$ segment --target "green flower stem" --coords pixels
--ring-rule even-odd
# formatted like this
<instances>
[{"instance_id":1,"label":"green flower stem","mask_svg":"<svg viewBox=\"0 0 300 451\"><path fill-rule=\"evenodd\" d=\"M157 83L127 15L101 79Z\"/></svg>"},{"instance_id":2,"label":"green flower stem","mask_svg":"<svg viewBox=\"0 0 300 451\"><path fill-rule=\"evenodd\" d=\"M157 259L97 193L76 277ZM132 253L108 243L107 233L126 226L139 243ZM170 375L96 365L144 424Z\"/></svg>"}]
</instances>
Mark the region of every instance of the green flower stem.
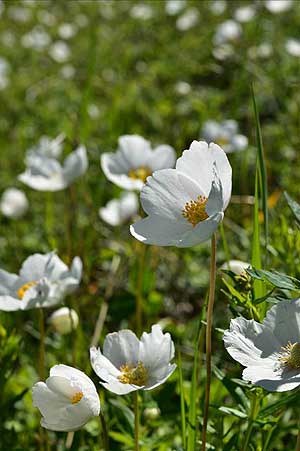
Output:
<instances>
[{"instance_id":1,"label":"green flower stem","mask_svg":"<svg viewBox=\"0 0 300 451\"><path fill-rule=\"evenodd\" d=\"M243 451L247 451L249 448L249 444L254 424L254 422L258 413L259 403L259 399L256 392L254 392L251 401L251 406L247 429L246 433L245 440L242 450Z\"/></svg>"},{"instance_id":2,"label":"green flower stem","mask_svg":"<svg viewBox=\"0 0 300 451\"><path fill-rule=\"evenodd\" d=\"M137 243L138 247L137 270L138 275L137 276L136 300L136 332L138 336L140 335L142 330L143 312L143 280L144 276L145 256L146 250L145 245L141 244L142 243Z\"/></svg>"},{"instance_id":3,"label":"green flower stem","mask_svg":"<svg viewBox=\"0 0 300 451\"><path fill-rule=\"evenodd\" d=\"M44 313L42 308L40 308L39 311L39 329L40 335L39 356L39 376L40 380L44 380L45 378L45 330Z\"/></svg>"},{"instance_id":4,"label":"green flower stem","mask_svg":"<svg viewBox=\"0 0 300 451\"><path fill-rule=\"evenodd\" d=\"M220 228L221 238L222 236L223 247L225 255L226 261L228 268L226 269L231 269L229 268L230 254L228 244L225 233L224 226L223 222L221 222Z\"/></svg>"},{"instance_id":5,"label":"green flower stem","mask_svg":"<svg viewBox=\"0 0 300 451\"><path fill-rule=\"evenodd\" d=\"M213 310L215 295L216 273L216 236L217 235L213 234L211 240L211 252L210 275L210 282L209 295L207 309L206 341L206 378L205 397L205 401L203 417L202 442L202 451L206 451L206 441L208 420L209 408L210 395L211 375L211 358L212 328Z\"/></svg>"},{"instance_id":6,"label":"green flower stem","mask_svg":"<svg viewBox=\"0 0 300 451\"><path fill-rule=\"evenodd\" d=\"M101 410L100 415L100 420L102 428L102 438L103 446L105 451L109 451L109 439L107 426L104 415L103 414Z\"/></svg>"},{"instance_id":7,"label":"green flower stem","mask_svg":"<svg viewBox=\"0 0 300 451\"><path fill-rule=\"evenodd\" d=\"M135 425L135 434L134 441L135 445L134 449L135 451L139 451L140 447L139 449L139 405L138 392L137 390L133 392L134 402L134 407Z\"/></svg>"},{"instance_id":8,"label":"green flower stem","mask_svg":"<svg viewBox=\"0 0 300 451\"><path fill-rule=\"evenodd\" d=\"M48 240L49 245L52 250L55 250L57 246L56 247L56 242L54 230L54 219L53 198L53 193L49 192L47 193L46 194L46 228Z\"/></svg>"}]
</instances>

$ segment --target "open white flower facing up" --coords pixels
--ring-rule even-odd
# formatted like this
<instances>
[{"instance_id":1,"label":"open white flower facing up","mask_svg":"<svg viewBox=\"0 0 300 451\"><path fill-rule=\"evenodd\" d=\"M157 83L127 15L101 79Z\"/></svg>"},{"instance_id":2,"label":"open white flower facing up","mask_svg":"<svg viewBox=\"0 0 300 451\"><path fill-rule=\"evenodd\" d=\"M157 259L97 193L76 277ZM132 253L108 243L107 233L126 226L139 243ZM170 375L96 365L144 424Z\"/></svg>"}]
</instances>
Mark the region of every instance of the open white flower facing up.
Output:
<instances>
[{"instance_id":1,"label":"open white flower facing up","mask_svg":"<svg viewBox=\"0 0 300 451\"><path fill-rule=\"evenodd\" d=\"M248 141L247 137L243 135L238 133L238 123L234 120L226 120L222 122L218 122L213 120L205 121L201 131L201 136L208 142L212 141L220 145L225 152L228 153L245 150L248 145Z\"/></svg>"},{"instance_id":2,"label":"open white flower facing up","mask_svg":"<svg viewBox=\"0 0 300 451\"><path fill-rule=\"evenodd\" d=\"M59 258L54 252L46 254L35 254L27 258L22 265L19 275L13 274L0 269L0 310L5 311L26 310L41 307L49 307L61 302L66 294L70 293L76 289L80 283L82 272L82 263L79 257L74 257L70 270Z\"/></svg>"},{"instance_id":3,"label":"open white flower facing up","mask_svg":"<svg viewBox=\"0 0 300 451\"><path fill-rule=\"evenodd\" d=\"M22 217L27 211L29 207L29 203L27 198L24 192L18 189L14 188L7 188L3 193L1 197L0 205L0 209L3 215L12 218L16 219Z\"/></svg>"},{"instance_id":4,"label":"open white flower facing up","mask_svg":"<svg viewBox=\"0 0 300 451\"><path fill-rule=\"evenodd\" d=\"M141 190L148 176L156 170L173 167L175 163L176 157L174 149L168 145L160 145L152 149L149 141L138 135L124 135L119 138L118 143L118 149L116 153L103 153L101 156L101 163L102 169L106 177L112 182L118 186L127 190Z\"/></svg>"},{"instance_id":5,"label":"open white flower facing up","mask_svg":"<svg viewBox=\"0 0 300 451\"><path fill-rule=\"evenodd\" d=\"M26 157L26 171L17 178L30 187L39 191L57 191L62 190L69 186L74 180L85 173L88 167L86 148L83 146L78 147L75 151L71 152L61 165L58 159L62 150L61 143L62 145L63 135L59 135L55 140L50 140L46 137L42 138L36 147L29 150Z\"/></svg>"},{"instance_id":6,"label":"open white flower facing up","mask_svg":"<svg viewBox=\"0 0 300 451\"><path fill-rule=\"evenodd\" d=\"M153 325L150 333L143 333L140 340L129 330L122 330L117 333L108 334L105 339L103 347L103 353L94 347L90 348L90 357L92 366L97 375L103 380L102 385L109 390L117 394L123 395L140 389L147 390L151 390L162 384L172 374L176 367L176 364L169 364L174 356L174 345L169 333L163 333L159 325Z\"/></svg>"},{"instance_id":7,"label":"open white flower facing up","mask_svg":"<svg viewBox=\"0 0 300 451\"><path fill-rule=\"evenodd\" d=\"M300 299L289 301L283 301L275 305L268 311L265 319L261 324L253 320L247 320L241 317L231 321L230 325L230 329L225 332L223 338L226 349L233 358L246 367L243 372L243 379L249 381L270 391L285 391L293 389L300 385Z\"/></svg>"},{"instance_id":8,"label":"open white flower facing up","mask_svg":"<svg viewBox=\"0 0 300 451\"><path fill-rule=\"evenodd\" d=\"M112 226L118 226L125 223L131 218L137 214L139 207L139 202L136 193L132 192L126 192L121 195L119 199L114 199L109 201L106 206L99 209L99 215L103 221L107 223Z\"/></svg>"},{"instance_id":9,"label":"open white flower facing up","mask_svg":"<svg viewBox=\"0 0 300 451\"><path fill-rule=\"evenodd\" d=\"M90 418L100 415L100 401L95 386L89 377L79 370L72 367L60 364L51 368L50 373L50 377L45 382L39 382L34 385L32 389L33 405L39 409L42 415L41 424L44 428L54 431L75 431L79 429L88 422Z\"/></svg>"},{"instance_id":10,"label":"open white flower facing up","mask_svg":"<svg viewBox=\"0 0 300 451\"><path fill-rule=\"evenodd\" d=\"M217 145L213 143L208 144L202 141L193 141L189 149L184 151L181 157L177 160L175 169L166 169L155 172L148 180L141 193L141 204L148 217L137 222L130 227L131 234L142 243L163 246L189 247L200 243L209 239L215 231L222 220L231 195L231 185L232 171L225 152Z\"/></svg>"}]
</instances>

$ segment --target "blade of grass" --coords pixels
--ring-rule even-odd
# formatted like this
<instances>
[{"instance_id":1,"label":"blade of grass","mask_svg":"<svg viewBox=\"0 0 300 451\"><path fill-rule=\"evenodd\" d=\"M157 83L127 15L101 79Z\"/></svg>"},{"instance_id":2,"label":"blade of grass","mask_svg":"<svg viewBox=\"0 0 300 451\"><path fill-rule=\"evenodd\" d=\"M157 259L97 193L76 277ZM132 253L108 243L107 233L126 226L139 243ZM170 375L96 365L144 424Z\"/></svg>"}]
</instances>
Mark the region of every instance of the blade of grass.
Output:
<instances>
[{"instance_id":1,"label":"blade of grass","mask_svg":"<svg viewBox=\"0 0 300 451\"><path fill-rule=\"evenodd\" d=\"M186 450L186 415L185 408L184 389L183 384L182 363L181 354L179 350L178 355L178 370L179 378L180 398L181 416L182 436L182 441L183 449Z\"/></svg>"}]
</instances>

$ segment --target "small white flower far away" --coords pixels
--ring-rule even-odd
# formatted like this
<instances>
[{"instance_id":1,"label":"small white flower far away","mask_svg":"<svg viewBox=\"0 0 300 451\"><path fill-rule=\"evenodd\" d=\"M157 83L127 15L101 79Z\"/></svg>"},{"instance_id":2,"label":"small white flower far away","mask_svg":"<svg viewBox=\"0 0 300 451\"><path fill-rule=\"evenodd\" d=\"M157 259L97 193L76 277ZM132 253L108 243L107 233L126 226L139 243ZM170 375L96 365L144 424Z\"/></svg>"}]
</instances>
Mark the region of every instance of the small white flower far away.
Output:
<instances>
[{"instance_id":1,"label":"small white flower far away","mask_svg":"<svg viewBox=\"0 0 300 451\"><path fill-rule=\"evenodd\" d=\"M152 149L149 141L138 135L124 135L119 138L118 143L118 149L116 153L103 153L101 156L101 163L102 169L107 179L123 189L130 190L141 190L147 178L156 170L174 167L176 157L174 149L168 145L160 145Z\"/></svg>"},{"instance_id":2,"label":"small white flower far away","mask_svg":"<svg viewBox=\"0 0 300 451\"><path fill-rule=\"evenodd\" d=\"M243 379L264 388L269 391L285 391L293 389L300 385L300 299L289 301L283 301L275 305L268 311L265 319L261 324L253 320L247 320L241 317L235 319L231 321L229 330L225 331L223 339L225 347L231 356L237 361L246 367L243 372Z\"/></svg>"},{"instance_id":3,"label":"small white flower far away","mask_svg":"<svg viewBox=\"0 0 300 451\"><path fill-rule=\"evenodd\" d=\"M233 273L237 275L241 275L246 273L246 269L251 267L251 264L240 260L229 260L228 264L226 261L223 265L222 265L220 269L229 270L233 272Z\"/></svg>"},{"instance_id":4,"label":"small white flower far away","mask_svg":"<svg viewBox=\"0 0 300 451\"><path fill-rule=\"evenodd\" d=\"M28 309L49 307L57 304L61 302L67 293L73 292L78 286L80 282L82 273L82 263L79 257L74 257L70 270L54 252L46 254L35 254L27 258L22 265L19 275L14 274L0 269L0 310L5 311L28 310Z\"/></svg>"},{"instance_id":5,"label":"small white flower far away","mask_svg":"<svg viewBox=\"0 0 300 451\"><path fill-rule=\"evenodd\" d=\"M136 193L132 192L126 192L121 195L119 199L113 199L108 202L105 206L99 209L99 214L100 218L108 224L112 226L117 226L121 225L125 223L130 219L134 217L138 213L139 207L139 202Z\"/></svg>"},{"instance_id":6,"label":"small white flower far away","mask_svg":"<svg viewBox=\"0 0 300 451\"><path fill-rule=\"evenodd\" d=\"M88 167L86 148L83 146L78 147L75 151L71 152L61 165L58 159L62 151L62 147L63 135L59 135L56 139L50 140L46 137L41 138L37 146L28 151L25 159L26 165L26 171L17 178L29 187L39 191L58 191L67 188L77 178L84 174Z\"/></svg>"},{"instance_id":7,"label":"small white flower far away","mask_svg":"<svg viewBox=\"0 0 300 451\"><path fill-rule=\"evenodd\" d=\"M138 390L150 390L155 388L164 383L176 368L176 364L170 363L174 356L174 345L169 333L163 333L159 325L153 325L150 333L143 332L140 341L134 333L129 330L122 330L117 333L111 333L106 336L103 347L103 353L94 347L90 348L90 356L92 367L101 380L104 381L100 383L109 390L117 394L122 395Z\"/></svg>"},{"instance_id":8,"label":"small white flower far away","mask_svg":"<svg viewBox=\"0 0 300 451\"><path fill-rule=\"evenodd\" d=\"M61 307L52 313L48 321L51 325L58 333L63 335L68 334L77 328L79 322L79 318L77 313L74 309L70 309L67 307Z\"/></svg>"},{"instance_id":9,"label":"small white flower far away","mask_svg":"<svg viewBox=\"0 0 300 451\"><path fill-rule=\"evenodd\" d=\"M222 122L218 122L213 120L209 120L205 122L202 128L201 133L201 138L203 138L208 142L212 141L216 143L221 146L223 150L227 153L242 151L246 149L248 145L248 140L245 135L239 134L238 129L238 123L234 120L230 119Z\"/></svg>"},{"instance_id":10,"label":"small white flower far away","mask_svg":"<svg viewBox=\"0 0 300 451\"><path fill-rule=\"evenodd\" d=\"M224 151L217 145L213 143L208 144L202 141L193 141L189 149L184 151L182 155L177 161L175 169L166 169L155 172L148 179L141 193L141 204L148 216L132 225L130 229L132 235L142 243L163 246L190 247L207 240L211 237L224 217L224 211L228 205L231 196L232 172L230 164Z\"/></svg>"},{"instance_id":11,"label":"small white flower far away","mask_svg":"<svg viewBox=\"0 0 300 451\"><path fill-rule=\"evenodd\" d=\"M10 218L16 219L22 217L27 211L29 207L29 203L27 198L24 192L18 189L14 188L7 188L3 193L1 197L0 205L0 209L3 215Z\"/></svg>"},{"instance_id":12,"label":"small white flower far away","mask_svg":"<svg viewBox=\"0 0 300 451\"><path fill-rule=\"evenodd\" d=\"M44 428L54 431L76 431L86 424L92 417L100 415L100 401L95 386L89 377L79 370L69 366L63 365L56 365L50 369L50 376L45 383L41 381L35 384L32 389L33 405L39 409L42 415L41 424Z\"/></svg>"}]
</instances>

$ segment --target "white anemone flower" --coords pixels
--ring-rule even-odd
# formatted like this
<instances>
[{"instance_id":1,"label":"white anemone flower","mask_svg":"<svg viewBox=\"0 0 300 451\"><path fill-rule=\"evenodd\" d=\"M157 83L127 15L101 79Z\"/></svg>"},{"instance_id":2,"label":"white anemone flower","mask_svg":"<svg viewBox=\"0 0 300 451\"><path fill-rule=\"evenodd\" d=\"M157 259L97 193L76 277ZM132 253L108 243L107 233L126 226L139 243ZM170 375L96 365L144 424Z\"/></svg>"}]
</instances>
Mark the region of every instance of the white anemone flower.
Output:
<instances>
[{"instance_id":1,"label":"white anemone flower","mask_svg":"<svg viewBox=\"0 0 300 451\"><path fill-rule=\"evenodd\" d=\"M100 415L100 401L94 384L88 376L79 370L69 366L60 364L51 368L50 375L45 382L38 382L33 386L32 391L33 405L39 409L42 415L41 426L52 431L66 431L64 432L76 431L86 424L92 417Z\"/></svg>"},{"instance_id":2,"label":"white anemone flower","mask_svg":"<svg viewBox=\"0 0 300 451\"><path fill-rule=\"evenodd\" d=\"M66 294L74 291L78 286L80 282L82 273L82 263L79 257L74 257L70 270L54 252L46 254L35 254L27 258L24 262L18 275L0 269L0 310L5 311L28 310L28 309L49 307L57 304L61 302Z\"/></svg>"},{"instance_id":3,"label":"white anemone flower","mask_svg":"<svg viewBox=\"0 0 300 451\"><path fill-rule=\"evenodd\" d=\"M217 27L216 32L214 38L214 44L216 45L220 45L224 44L228 42L238 41L242 33L242 29L240 24L234 20L230 19L222 23Z\"/></svg>"},{"instance_id":4,"label":"white anemone flower","mask_svg":"<svg viewBox=\"0 0 300 451\"><path fill-rule=\"evenodd\" d=\"M294 3L293 0L265 0L265 6L271 13L276 14L287 11L289 9L292 7Z\"/></svg>"},{"instance_id":5,"label":"white anemone flower","mask_svg":"<svg viewBox=\"0 0 300 451\"><path fill-rule=\"evenodd\" d=\"M243 372L243 379L251 382L264 388L269 391L285 391L293 389L300 385L300 299L285 301L280 302L272 307L268 312L264 320L261 324L253 320L247 320L241 317L231 321L230 325L230 329L225 332L223 338L226 349L233 358L246 367Z\"/></svg>"},{"instance_id":6,"label":"white anemone flower","mask_svg":"<svg viewBox=\"0 0 300 451\"><path fill-rule=\"evenodd\" d=\"M222 265L220 269L229 270L236 274L236 275L240 275L245 274L247 268L251 267L251 264L240 260L238 260L232 259L234 260L229 260L228 264L226 261L223 265Z\"/></svg>"},{"instance_id":7,"label":"white anemone flower","mask_svg":"<svg viewBox=\"0 0 300 451\"><path fill-rule=\"evenodd\" d=\"M79 318L77 313L74 309L70 309L67 307L61 307L53 312L50 317L48 321L51 325L58 333L63 335L68 334L77 328L79 322Z\"/></svg>"},{"instance_id":8,"label":"white anemone flower","mask_svg":"<svg viewBox=\"0 0 300 451\"><path fill-rule=\"evenodd\" d=\"M1 197L0 205L0 209L3 215L11 218L16 219L22 217L27 211L29 207L29 203L27 198L24 192L18 189L14 188L7 188L3 193Z\"/></svg>"},{"instance_id":9,"label":"white anemone flower","mask_svg":"<svg viewBox=\"0 0 300 451\"><path fill-rule=\"evenodd\" d=\"M238 133L238 123L234 120L230 119L222 122L218 122L213 120L209 120L205 122L202 128L201 132L201 136L208 142L212 141L216 143L221 146L223 150L227 153L242 151L246 149L248 145L248 140L246 136Z\"/></svg>"},{"instance_id":10,"label":"white anemone flower","mask_svg":"<svg viewBox=\"0 0 300 451\"><path fill-rule=\"evenodd\" d=\"M112 182L118 186L127 190L141 190L148 176L152 174L155 170L173 167L175 163L176 157L174 149L168 145L160 145L152 150L150 142L138 135L122 135L118 141L118 149L116 153L103 153L101 156L101 163L102 169L106 177Z\"/></svg>"},{"instance_id":11,"label":"white anemone flower","mask_svg":"<svg viewBox=\"0 0 300 451\"><path fill-rule=\"evenodd\" d=\"M148 178L146 184L141 193L141 204L148 217L137 222L130 227L131 234L140 241L146 244L151 244L163 246L189 247L200 243L209 239L215 231L222 220L231 195L232 175L232 170L226 155L222 148L213 143L208 144L203 141L193 141L189 149L184 151L182 156L177 160L176 169L166 169L154 172L152 176Z\"/></svg>"},{"instance_id":12,"label":"white anemone flower","mask_svg":"<svg viewBox=\"0 0 300 451\"><path fill-rule=\"evenodd\" d=\"M109 201L106 206L99 209L99 215L103 221L107 223L112 226L118 226L127 222L131 218L135 216L138 212L139 206L138 198L135 192L126 192L121 195L120 199L114 199Z\"/></svg>"},{"instance_id":13,"label":"white anemone flower","mask_svg":"<svg viewBox=\"0 0 300 451\"><path fill-rule=\"evenodd\" d=\"M117 394L123 395L140 389L147 390L153 389L165 382L175 369L177 365L170 363L174 356L174 345L169 333L163 333L159 325L153 325L150 333L143 333L140 340L129 330L122 330L117 333L111 333L106 336L103 347L103 353L94 347L90 348L90 357L92 366L97 375L104 381L100 383L107 389Z\"/></svg>"},{"instance_id":14,"label":"white anemone flower","mask_svg":"<svg viewBox=\"0 0 300 451\"><path fill-rule=\"evenodd\" d=\"M44 138L44 144L41 140L37 147L29 150L26 157L26 171L17 177L21 182L34 189L40 191L58 191L67 188L77 178L84 174L88 167L86 148L83 146L78 147L75 151L71 152L62 164L56 159L60 156L61 150L61 143L58 136L57 140L50 141Z\"/></svg>"}]
</instances>

